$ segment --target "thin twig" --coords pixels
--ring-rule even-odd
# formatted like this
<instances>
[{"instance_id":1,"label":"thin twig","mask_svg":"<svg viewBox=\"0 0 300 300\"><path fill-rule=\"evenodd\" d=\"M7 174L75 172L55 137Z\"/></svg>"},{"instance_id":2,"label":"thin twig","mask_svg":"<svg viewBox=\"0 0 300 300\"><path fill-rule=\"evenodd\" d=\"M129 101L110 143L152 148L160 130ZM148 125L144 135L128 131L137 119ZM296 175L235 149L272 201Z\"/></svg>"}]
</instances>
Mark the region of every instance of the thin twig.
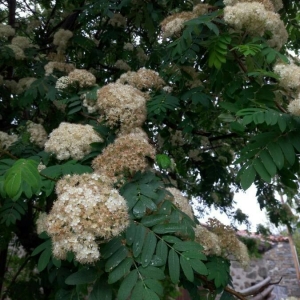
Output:
<instances>
[{"instance_id":1,"label":"thin twig","mask_svg":"<svg viewBox=\"0 0 300 300\"><path fill-rule=\"evenodd\" d=\"M28 262L31 258L31 256L29 255L22 264L16 273L13 277L9 285L5 291L4 292L2 296L1 300L4 300L5 299L8 292L14 284L15 283L17 278Z\"/></svg>"},{"instance_id":2,"label":"thin twig","mask_svg":"<svg viewBox=\"0 0 300 300\"><path fill-rule=\"evenodd\" d=\"M0 153L2 154L2 153L6 155L7 155L13 159L17 160L19 158L15 156L6 150L2 149L0 149Z\"/></svg>"}]
</instances>

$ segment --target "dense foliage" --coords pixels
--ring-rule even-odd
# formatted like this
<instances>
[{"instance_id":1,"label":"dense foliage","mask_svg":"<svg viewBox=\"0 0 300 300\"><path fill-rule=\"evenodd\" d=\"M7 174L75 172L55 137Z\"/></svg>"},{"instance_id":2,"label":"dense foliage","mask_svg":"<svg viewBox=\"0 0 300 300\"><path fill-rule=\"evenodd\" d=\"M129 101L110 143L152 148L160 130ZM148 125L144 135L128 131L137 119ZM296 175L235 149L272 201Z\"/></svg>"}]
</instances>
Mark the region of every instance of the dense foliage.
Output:
<instances>
[{"instance_id":1,"label":"dense foliage","mask_svg":"<svg viewBox=\"0 0 300 300\"><path fill-rule=\"evenodd\" d=\"M207 230L195 217L187 199L193 199L199 214L213 205L230 214L240 222L245 221L246 214L231 211L234 192L255 185L260 206L266 208L271 222L291 226L297 221L288 204L299 210L297 201L300 143L300 63L296 57L299 40L299 3L295 1L265 0L207 0L202 1L90 0L29 0L25 1L3 0L0 4L0 292L2 299L159 299L178 294L177 285L185 287L193 299L199 299L199 286L212 297L222 292L222 299L244 298L231 288L229 255L244 265L248 262L245 247L236 237L233 230L212 219ZM276 192L288 196L285 204L276 198Z\"/></svg>"}]
</instances>

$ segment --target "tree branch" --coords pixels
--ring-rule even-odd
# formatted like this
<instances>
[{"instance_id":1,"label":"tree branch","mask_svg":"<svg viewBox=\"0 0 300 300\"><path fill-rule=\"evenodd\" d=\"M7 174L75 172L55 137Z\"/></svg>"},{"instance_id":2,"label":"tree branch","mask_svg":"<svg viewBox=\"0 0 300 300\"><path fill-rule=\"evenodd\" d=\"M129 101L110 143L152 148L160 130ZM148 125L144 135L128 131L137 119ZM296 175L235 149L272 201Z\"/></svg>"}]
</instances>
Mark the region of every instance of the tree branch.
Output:
<instances>
[{"instance_id":1,"label":"tree branch","mask_svg":"<svg viewBox=\"0 0 300 300\"><path fill-rule=\"evenodd\" d=\"M2 296L1 300L4 300L5 299L8 292L12 287L16 281L17 278L28 262L31 258L30 254L24 261L16 273L13 277L9 285L5 291L4 292Z\"/></svg>"}]
</instances>

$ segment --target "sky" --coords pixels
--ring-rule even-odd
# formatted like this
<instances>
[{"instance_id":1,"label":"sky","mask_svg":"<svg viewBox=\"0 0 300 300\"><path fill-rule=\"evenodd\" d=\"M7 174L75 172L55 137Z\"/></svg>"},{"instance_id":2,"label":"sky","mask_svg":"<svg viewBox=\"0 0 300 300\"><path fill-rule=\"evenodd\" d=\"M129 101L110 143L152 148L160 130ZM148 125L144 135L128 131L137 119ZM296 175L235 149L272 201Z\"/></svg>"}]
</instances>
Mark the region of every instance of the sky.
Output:
<instances>
[{"instance_id":1,"label":"sky","mask_svg":"<svg viewBox=\"0 0 300 300\"><path fill-rule=\"evenodd\" d=\"M266 213L265 209L261 210L257 201L256 196L256 189L253 184L246 192L241 191L241 192L235 194L234 199L235 203L234 210L240 208L243 212L249 216L249 220L251 223L251 227L250 231L255 233L257 224L268 225L267 220ZM205 223L209 218L214 217L226 225L230 225L230 221L226 214L222 213L222 214L218 211L212 208L210 214L198 220L202 223ZM236 224L236 227L240 230L247 229L246 225L240 225Z\"/></svg>"}]
</instances>

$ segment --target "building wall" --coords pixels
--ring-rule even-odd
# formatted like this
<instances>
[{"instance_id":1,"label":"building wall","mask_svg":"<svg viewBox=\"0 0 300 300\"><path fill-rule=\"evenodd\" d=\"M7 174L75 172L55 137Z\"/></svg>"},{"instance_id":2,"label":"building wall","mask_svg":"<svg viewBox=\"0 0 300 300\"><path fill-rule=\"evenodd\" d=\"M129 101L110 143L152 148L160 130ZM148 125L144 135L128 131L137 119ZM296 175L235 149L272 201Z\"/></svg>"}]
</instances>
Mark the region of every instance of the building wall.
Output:
<instances>
[{"instance_id":1,"label":"building wall","mask_svg":"<svg viewBox=\"0 0 300 300\"><path fill-rule=\"evenodd\" d=\"M246 270L240 267L239 263L232 261L231 274L233 278L233 283L234 287L237 291L241 291L261 281L265 278L269 276L271 277L271 282L278 282L282 276L281 282L277 284L276 290L280 291L280 293L287 293L288 296L300 297L300 283L297 279L296 270L294 264L289 242L279 242L274 244L272 248L264 253L261 259L252 259Z\"/></svg>"}]
</instances>

